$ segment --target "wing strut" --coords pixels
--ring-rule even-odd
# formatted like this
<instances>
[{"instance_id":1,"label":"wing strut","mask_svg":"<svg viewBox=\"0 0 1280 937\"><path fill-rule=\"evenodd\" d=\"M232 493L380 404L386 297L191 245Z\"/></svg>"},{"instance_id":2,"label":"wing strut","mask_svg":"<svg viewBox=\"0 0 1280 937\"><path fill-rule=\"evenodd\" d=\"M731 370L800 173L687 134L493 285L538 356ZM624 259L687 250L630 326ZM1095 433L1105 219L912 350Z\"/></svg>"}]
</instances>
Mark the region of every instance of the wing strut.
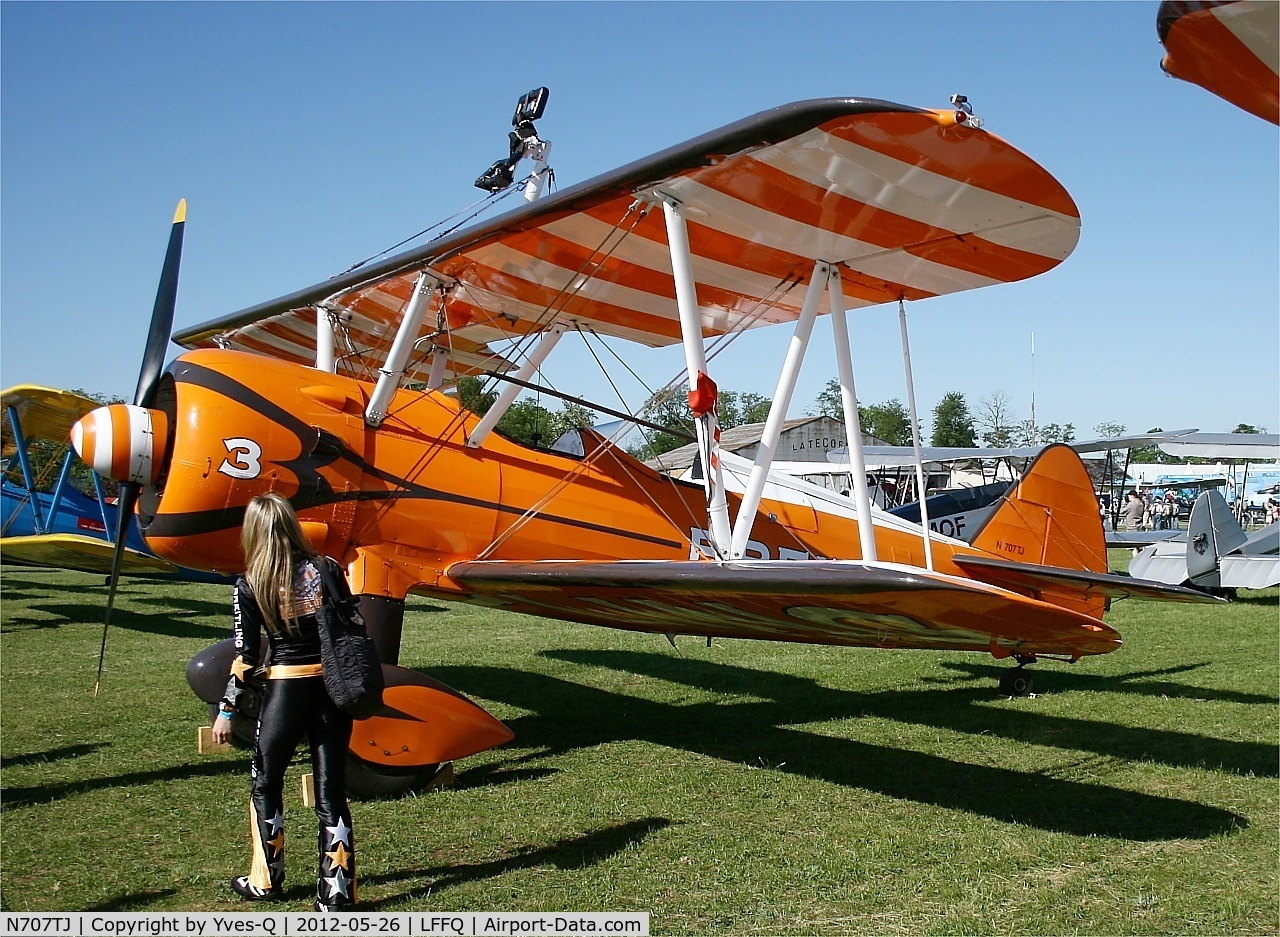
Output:
<instances>
[{"instance_id":1,"label":"wing strut","mask_svg":"<svg viewBox=\"0 0 1280 937\"><path fill-rule=\"evenodd\" d=\"M335 353L334 324L331 313L322 305L318 304L314 308L315 315L316 349L315 367L319 370L331 373L336 373Z\"/></svg>"},{"instance_id":2,"label":"wing strut","mask_svg":"<svg viewBox=\"0 0 1280 937\"><path fill-rule=\"evenodd\" d=\"M690 387L690 405L695 415L710 520L712 545L719 558L728 559L732 540L727 500L719 454L720 430L716 413L716 389L708 374L688 233L680 203L664 195L663 204L680 323Z\"/></svg>"},{"instance_id":3,"label":"wing strut","mask_svg":"<svg viewBox=\"0 0 1280 937\"><path fill-rule=\"evenodd\" d=\"M390 350L366 409L366 422L375 429L380 426L387 415L387 410L403 376L429 302L429 297L440 284L439 280L424 269L420 274Z\"/></svg>"},{"instance_id":4,"label":"wing strut","mask_svg":"<svg viewBox=\"0 0 1280 937\"><path fill-rule=\"evenodd\" d=\"M501 393L494 403L485 414L467 439L466 445L472 449L480 446L493 428L509 408L523 388L518 383L510 383ZM535 373L547 356L554 348L566 330L567 326L558 322L543 332L539 341L515 376L519 381L526 381Z\"/></svg>"},{"instance_id":5,"label":"wing strut","mask_svg":"<svg viewBox=\"0 0 1280 937\"><path fill-rule=\"evenodd\" d=\"M11 405L7 409L16 448L16 452L35 523L35 530L39 533L45 533L43 516L37 495L37 488L28 453L26 440L21 428L21 421L17 408Z\"/></svg>"},{"instance_id":6,"label":"wing strut","mask_svg":"<svg viewBox=\"0 0 1280 937\"><path fill-rule=\"evenodd\" d=\"M899 299L899 317L904 366L913 444L917 486L917 493L920 506L920 521L922 530L926 567L930 572L934 569L931 546L931 535L927 510L927 492L925 486L919 426L914 390L913 377L910 354L906 310L904 301Z\"/></svg>"},{"instance_id":7,"label":"wing strut","mask_svg":"<svg viewBox=\"0 0 1280 937\"><path fill-rule=\"evenodd\" d=\"M851 349L842 284L838 269L833 267L830 272L829 287L830 310L847 436L851 478L859 521L859 534L861 549L861 559L865 562L874 562L878 560L870 497L866 481L865 457L851 353Z\"/></svg>"},{"instance_id":8,"label":"wing strut","mask_svg":"<svg viewBox=\"0 0 1280 937\"><path fill-rule=\"evenodd\" d=\"M777 445L811 335L812 329L823 293L827 288L831 267L819 260L815 265L783 366L751 473L749 477L734 526L731 555L735 560L744 558L748 539L752 531L752 523L758 510L766 480L776 453Z\"/></svg>"}]
</instances>

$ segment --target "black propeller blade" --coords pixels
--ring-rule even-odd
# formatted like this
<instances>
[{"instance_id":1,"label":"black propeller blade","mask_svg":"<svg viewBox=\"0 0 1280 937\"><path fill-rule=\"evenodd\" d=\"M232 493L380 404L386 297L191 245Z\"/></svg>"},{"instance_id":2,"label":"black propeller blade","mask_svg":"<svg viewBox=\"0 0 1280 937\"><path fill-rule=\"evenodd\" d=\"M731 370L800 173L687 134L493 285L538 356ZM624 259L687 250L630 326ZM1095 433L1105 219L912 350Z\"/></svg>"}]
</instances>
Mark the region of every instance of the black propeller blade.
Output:
<instances>
[{"instance_id":1,"label":"black propeller blade","mask_svg":"<svg viewBox=\"0 0 1280 937\"><path fill-rule=\"evenodd\" d=\"M187 204L183 198L179 203L175 212L165 259L155 301L134 400L135 405L149 408L163 367L172 330Z\"/></svg>"},{"instance_id":2,"label":"black propeller blade","mask_svg":"<svg viewBox=\"0 0 1280 937\"><path fill-rule=\"evenodd\" d=\"M184 198L177 204L164 263L153 309L137 387L134 396L134 405L148 408L154 397L162 370L171 333L176 300L181 253L186 213L186 203ZM128 527L142 490L142 484L122 480L119 484L118 512L113 555L108 583L109 587L94 695L99 694L108 631L117 592Z\"/></svg>"}]
</instances>

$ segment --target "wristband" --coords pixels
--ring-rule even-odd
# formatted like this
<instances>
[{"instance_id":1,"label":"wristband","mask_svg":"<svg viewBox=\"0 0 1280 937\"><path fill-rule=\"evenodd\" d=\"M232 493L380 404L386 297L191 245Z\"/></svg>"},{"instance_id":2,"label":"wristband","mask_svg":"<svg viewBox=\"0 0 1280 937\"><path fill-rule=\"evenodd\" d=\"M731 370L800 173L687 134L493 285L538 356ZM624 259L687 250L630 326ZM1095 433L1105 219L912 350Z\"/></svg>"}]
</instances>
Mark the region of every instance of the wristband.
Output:
<instances>
[{"instance_id":1,"label":"wristband","mask_svg":"<svg viewBox=\"0 0 1280 937\"><path fill-rule=\"evenodd\" d=\"M231 720L234 715L234 711L220 709L219 714L220 718Z\"/></svg>"}]
</instances>

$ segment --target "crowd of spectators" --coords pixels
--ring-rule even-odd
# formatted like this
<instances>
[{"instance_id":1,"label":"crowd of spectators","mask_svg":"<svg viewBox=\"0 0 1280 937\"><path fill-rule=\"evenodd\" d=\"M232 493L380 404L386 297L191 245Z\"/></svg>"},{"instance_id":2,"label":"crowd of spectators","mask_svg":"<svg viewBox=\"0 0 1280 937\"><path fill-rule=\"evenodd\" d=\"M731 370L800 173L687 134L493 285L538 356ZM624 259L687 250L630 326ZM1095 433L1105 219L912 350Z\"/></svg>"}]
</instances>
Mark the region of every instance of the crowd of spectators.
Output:
<instances>
[{"instance_id":1,"label":"crowd of spectators","mask_svg":"<svg viewBox=\"0 0 1280 937\"><path fill-rule=\"evenodd\" d=\"M1161 494L1146 488L1129 492L1118 513L1117 528L1128 531L1149 530L1179 530L1179 517L1186 509L1173 490L1167 490ZM1109 498L1100 504L1100 510L1106 520L1110 520Z\"/></svg>"}]
</instances>

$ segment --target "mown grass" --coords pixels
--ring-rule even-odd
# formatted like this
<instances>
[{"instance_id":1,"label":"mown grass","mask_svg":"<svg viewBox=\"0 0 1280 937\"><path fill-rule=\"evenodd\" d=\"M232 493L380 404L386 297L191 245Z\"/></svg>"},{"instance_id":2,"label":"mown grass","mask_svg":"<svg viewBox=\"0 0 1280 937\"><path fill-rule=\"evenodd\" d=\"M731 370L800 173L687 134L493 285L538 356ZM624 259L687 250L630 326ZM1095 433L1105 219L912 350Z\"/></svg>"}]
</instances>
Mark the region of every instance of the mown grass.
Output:
<instances>
[{"instance_id":1,"label":"mown grass","mask_svg":"<svg viewBox=\"0 0 1280 937\"><path fill-rule=\"evenodd\" d=\"M1217 608L1122 602L1108 615L1127 640L1121 651L1074 665L1038 664L1036 698L1003 699L994 687L1002 665L978 655L862 650L685 638L674 651L660 638L417 600L409 612L401 663L427 671L482 702L515 730L515 742L462 763L454 790L354 806L362 900L372 910L644 910L657 934L1276 934L1280 929L1280 725L1277 590ZM184 664L199 648L228 634L227 587L127 582L121 593L100 697L92 697L104 593L99 576L4 567L0 638L0 906L7 910L241 910L226 881L246 863L247 764L244 754L197 756L193 737L205 711L184 685ZM290 911L309 906L313 820L297 803L292 779Z\"/></svg>"}]
</instances>

